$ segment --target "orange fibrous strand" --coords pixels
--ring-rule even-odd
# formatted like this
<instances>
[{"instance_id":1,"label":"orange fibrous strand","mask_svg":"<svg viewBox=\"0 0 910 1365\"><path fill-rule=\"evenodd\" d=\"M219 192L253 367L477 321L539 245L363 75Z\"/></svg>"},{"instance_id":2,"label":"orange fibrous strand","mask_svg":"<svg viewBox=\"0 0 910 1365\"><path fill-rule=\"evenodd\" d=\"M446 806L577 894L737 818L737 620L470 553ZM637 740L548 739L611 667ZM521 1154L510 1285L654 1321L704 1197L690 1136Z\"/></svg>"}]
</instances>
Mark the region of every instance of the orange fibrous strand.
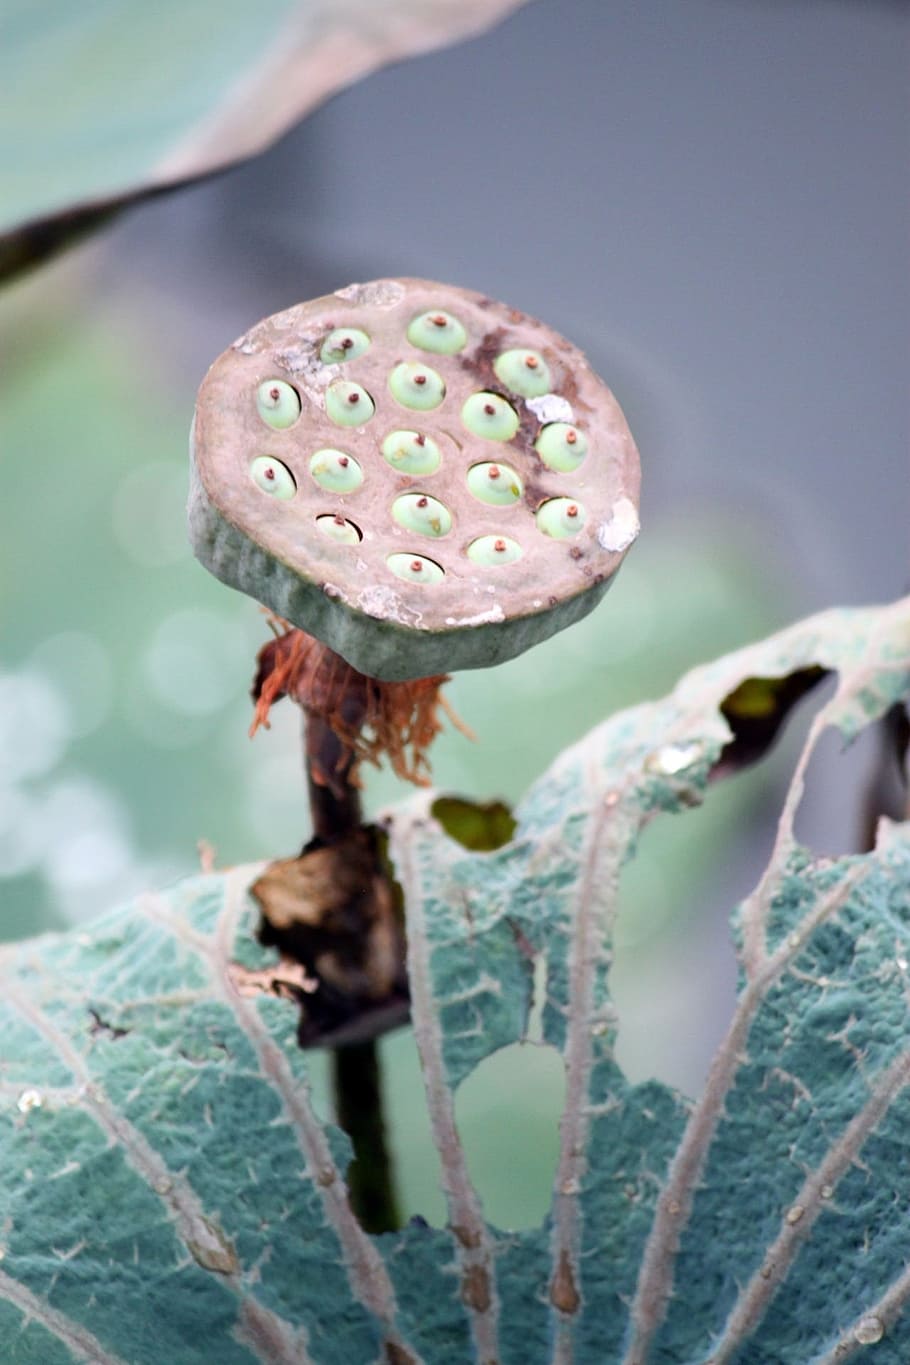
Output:
<instances>
[{"instance_id":1,"label":"orange fibrous strand","mask_svg":"<svg viewBox=\"0 0 910 1365\"><path fill-rule=\"evenodd\" d=\"M419 785L429 785L430 764L426 752L441 728L440 709L455 727L472 739L472 733L455 714L439 689L449 680L447 674L401 682L385 682L361 674L325 644L276 617L269 618L275 637L258 653L258 668L252 691L255 709L250 731L251 738L260 727L269 728L270 707L287 695L309 713L322 719L353 754L356 762L369 761L377 766L385 755L397 775ZM332 786L332 774L313 773L322 785Z\"/></svg>"}]
</instances>

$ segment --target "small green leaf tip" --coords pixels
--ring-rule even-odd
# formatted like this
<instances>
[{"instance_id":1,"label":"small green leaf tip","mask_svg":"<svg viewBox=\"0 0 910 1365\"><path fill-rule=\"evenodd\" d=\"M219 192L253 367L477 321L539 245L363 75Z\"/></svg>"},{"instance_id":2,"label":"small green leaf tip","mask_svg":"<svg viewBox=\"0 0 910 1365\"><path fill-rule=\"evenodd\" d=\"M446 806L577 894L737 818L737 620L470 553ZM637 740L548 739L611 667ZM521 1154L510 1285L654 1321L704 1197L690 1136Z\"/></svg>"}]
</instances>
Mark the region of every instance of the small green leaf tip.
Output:
<instances>
[{"instance_id":1,"label":"small green leaf tip","mask_svg":"<svg viewBox=\"0 0 910 1365\"><path fill-rule=\"evenodd\" d=\"M585 508L576 500L563 497L548 500L541 505L536 514L536 521L538 529L545 534L556 539L569 538L577 534L583 528L586 519Z\"/></svg>"},{"instance_id":2,"label":"small green leaf tip","mask_svg":"<svg viewBox=\"0 0 910 1365\"><path fill-rule=\"evenodd\" d=\"M433 473L439 468L441 461L440 451L436 442L429 437L412 430L397 430L390 433L384 440L381 447L383 457L395 470L412 475L427 475Z\"/></svg>"},{"instance_id":3,"label":"small green leaf tip","mask_svg":"<svg viewBox=\"0 0 910 1365\"><path fill-rule=\"evenodd\" d=\"M355 492L363 483L363 472L358 462L347 453L333 448L323 448L314 453L310 461L310 474L319 486L329 491L341 493Z\"/></svg>"},{"instance_id":4,"label":"small green leaf tip","mask_svg":"<svg viewBox=\"0 0 910 1365\"><path fill-rule=\"evenodd\" d=\"M389 378L389 389L396 401L405 407L416 410L425 411L434 409L441 404L445 396L445 384L440 374L435 370L419 362L402 362L393 369Z\"/></svg>"},{"instance_id":5,"label":"small green leaf tip","mask_svg":"<svg viewBox=\"0 0 910 1365\"><path fill-rule=\"evenodd\" d=\"M326 336L320 351L320 359L325 363L339 363L355 359L364 353L370 347L370 337L361 329L344 327L334 329Z\"/></svg>"},{"instance_id":6,"label":"small green leaf tip","mask_svg":"<svg viewBox=\"0 0 910 1365\"><path fill-rule=\"evenodd\" d=\"M297 490L296 482L292 473L281 461L268 456L261 456L254 459L250 466L250 476L257 487L265 493L279 500L288 500L294 497Z\"/></svg>"},{"instance_id":7,"label":"small green leaf tip","mask_svg":"<svg viewBox=\"0 0 910 1365\"><path fill-rule=\"evenodd\" d=\"M462 419L466 428L473 434L487 439L505 442L511 440L518 430L519 422L518 414L508 401L499 395L489 392L479 392L469 396L462 408Z\"/></svg>"},{"instance_id":8,"label":"small green leaf tip","mask_svg":"<svg viewBox=\"0 0 910 1365\"><path fill-rule=\"evenodd\" d=\"M355 524L339 515L320 515L316 519L316 525L320 532L335 542L346 545L357 545L362 538L359 528Z\"/></svg>"},{"instance_id":9,"label":"small green leaf tip","mask_svg":"<svg viewBox=\"0 0 910 1365\"><path fill-rule=\"evenodd\" d=\"M325 395L326 414L333 423L343 426L360 426L367 422L374 414L375 406L371 397L361 385L350 381L339 380L329 386Z\"/></svg>"},{"instance_id":10,"label":"small green leaf tip","mask_svg":"<svg viewBox=\"0 0 910 1365\"><path fill-rule=\"evenodd\" d=\"M300 415L301 405L299 396L295 389L284 381L270 378L259 385L256 396L257 409L262 420L271 427L281 429L291 426Z\"/></svg>"},{"instance_id":11,"label":"small green leaf tip","mask_svg":"<svg viewBox=\"0 0 910 1365\"><path fill-rule=\"evenodd\" d=\"M467 334L463 325L449 313L443 310L433 310L419 315L413 319L407 330L407 338L415 347L439 354L453 354L463 349L467 341Z\"/></svg>"},{"instance_id":12,"label":"small green leaf tip","mask_svg":"<svg viewBox=\"0 0 910 1365\"><path fill-rule=\"evenodd\" d=\"M441 582L445 576L442 567L437 563L418 554L395 553L388 556L386 562L390 570L400 579L420 585L428 585Z\"/></svg>"},{"instance_id":13,"label":"small green leaf tip","mask_svg":"<svg viewBox=\"0 0 910 1365\"><path fill-rule=\"evenodd\" d=\"M511 505L517 502L522 494L522 482L515 470L505 464L485 462L472 466L467 475L467 484L471 493L481 501L490 505L501 506Z\"/></svg>"},{"instance_id":14,"label":"small green leaf tip","mask_svg":"<svg viewBox=\"0 0 910 1365\"><path fill-rule=\"evenodd\" d=\"M523 553L520 545L514 540L506 536L486 535L476 539L468 546L467 555L473 562L488 566L500 566L513 563L519 559Z\"/></svg>"},{"instance_id":15,"label":"small green leaf tip","mask_svg":"<svg viewBox=\"0 0 910 1365\"><path fill-rule=\"evenodd\" d=\"M586 436L574 426L563 422L555 422L544 427L535 441L535 447L542 460L547 467L557 472L572 472L581 464L588 452L589 447Z\"/></svg>"},{"instance_id":16,"label":"small green leaf tip","mask_svg":"<svg viewBox=\"0 0 910 1365\"><path fill-rule=\"evenodd\" d=\"M452 525L451 514L444 504L437 499L424 494L415 492L406 494L396 499L392 507L392 514L395 521L406 530L433 537L445 536L450 530Z\"/></svg>"},{"instance_id":17,"label":"small green leaf tip","mask_svg":"<svg viewBox=\"0 0 910 1365\"><path fill-rule=\"evenodd\" d=\"M540 397L550 391L552 383L549 369L542 355L537 351L525 349L511 349L500 354L494 362L494 371L501 382L514 392L526 397Z\"/></svg>"}]
</instances>

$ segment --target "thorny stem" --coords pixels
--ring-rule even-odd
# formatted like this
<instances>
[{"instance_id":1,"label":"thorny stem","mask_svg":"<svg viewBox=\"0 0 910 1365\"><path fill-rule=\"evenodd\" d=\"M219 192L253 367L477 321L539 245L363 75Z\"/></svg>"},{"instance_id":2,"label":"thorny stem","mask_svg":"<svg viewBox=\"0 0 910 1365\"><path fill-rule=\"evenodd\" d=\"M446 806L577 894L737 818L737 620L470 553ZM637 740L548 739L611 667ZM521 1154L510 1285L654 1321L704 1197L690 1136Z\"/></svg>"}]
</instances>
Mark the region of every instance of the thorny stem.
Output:
<instances>
[{"instance_id":1,"label":"thorny stem","mask_svg":"<svg viewBox=\"0 0 910 1365\"><path fill-rule=\"evenodd\" d=\"M337 1121L351 1139L354 1155L347 1177L351 1206L366 1232L376 1233L401 1227L392 1161L387 1142L382 1089L381 1063L375 1038L332 1049L332 1080ZM314 836L322 845L337 842L356 831L363 821L359 789L352 784L357 758L352 748L344 744L323 719L304 710L304 748L308 790ZM333 773L335 790L316 780L315 773Z\"/></svg>"}]
</instances>

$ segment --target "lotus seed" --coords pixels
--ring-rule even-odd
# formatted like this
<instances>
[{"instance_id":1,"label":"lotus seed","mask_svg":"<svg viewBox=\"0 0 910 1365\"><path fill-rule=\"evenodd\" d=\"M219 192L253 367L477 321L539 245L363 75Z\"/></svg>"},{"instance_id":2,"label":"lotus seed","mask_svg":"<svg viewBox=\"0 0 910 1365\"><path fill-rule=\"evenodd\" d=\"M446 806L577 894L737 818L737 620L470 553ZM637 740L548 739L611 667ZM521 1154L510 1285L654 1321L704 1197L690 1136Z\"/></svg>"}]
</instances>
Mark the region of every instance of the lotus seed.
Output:
<instances>
[{"instance_id":1,"label":"lotus seed","mask_svg":"<svg viewBox=\"0 0 910 1365\"><path fill-rule=\"evenodd\" d=\"M486 535L476 539L467 547L467 555L473 562L489 566L499 566L515 562L522 556L522 548L515 540L504 536Z\"/></svg>"},{"instance_id":2,"label":"lotus seed","mask_svg":"<svg viewBox=\"0 0 910 1365\"><path fill-rule=\"evenodd\" d=\"M555 498L544 502L536 513L536 521L539 530L547 535L558 539L571 537L579 533L585 524L585 512L582 504L568 498Z\"/></svg>"},{"instance_id":3,"label":"lotus seed","mask_svg":"<svg viewBox=\"0 0 910 1365\"><path fill-rule=\"evenodd\" d=\"M405 407L423 411L434 409L443 401L445 394L445 384L440 374L433 369L418 362L402 362L392 370L389 380L389 388L396 401Z\"/></svg>"},{"instance_id":4,"label":"lotus seed","mask_svg":"<svg viewBox=\"0 0 910 1365\"><path fill-rule=\"evenodd\" d=\"M508 465L486 462L472 466L467 475L467 482L470 492L481 501L490 505L503 506L514 504L522 496L522 483L517 473Z\"/></svg>"},{"instance_id":5,"label":"lotus seed","mask_svg":"<svg viewBox=\"0 0 910 1365\"><path fill-rule=\"evenodd\" d=\"M407 329L407 338L414 346L438 354L453 354L462 349L467 341L467 334L463 325L448 312L437 310L421 314L414 318Z\"/></svg>"},{"instance_id":6,"label":"lotus seed","mask_svg":"<svg viewBox=\"0 0 910 1365\"><path fill-rule=\"evenodd\" d=\"M430 438L415 431L397 430L390 433L384 440L381 447L384 458L395 469L403 473L415 475L426 475L435 472L441 463L441 457L438 445Z\"/></svg>"},{"instance_id":7,"label":"lotus seed","mask_svg":"<svg viewBox=\"0 0 910 1365\"><path fill-rule=\"evenodd\" d=\"M295 389L284 381L270 378L258 386L256 399L258 412L263 421L273 428L282 429L290 426L298 419L301 409L301 404L299 396Z\"/></svg>"},{"instance_id":8,"label":"lotus seed","mask_svg":"<svg viewBox=\"0 0 910 1365\"><path fill-rule=\"evenodd\" d=\"M475 435L498 441L510 441L518 431L519 421L518 414L509 402L496 393L480 392L471 395L466 401L462 409L462 419L466 428Z\"/></svg>"},{"instance_id":9,"label":"lotus seed","mask_svg":"<svg viewBox=\"0 0 910 1365\"><path fill-rule=\"evenodd\" d=\"M331 421L338 425L347 426L361 426L372 417L375 410L373 400L363 387L350 381L336 381L325 392L325 406L327 415Z\"/></svg>"},{"instance_id":10,"label":"lotus seed","mask_svg":"<svg viewBox=\"0 0 910 1365\"><path fill-rule=\"evenodd\" d=\"M566 423L556 422L543 427L534 445L546 467L558 472L572 472L581 464L588 452L588 442L586 436L575 427Z\"/></svg>"},{"instance_id":11,"label":"lotus seed","mask_svg":"<svg viewBox=\"0 0 910 1365\"><path fill-rule=\"evenodd\" d=\"M401 579L422 585L437 583L443 579L444 571L440 565L422 556L403 553L396 553L388 556L386 562L391 571Z\"/></svg>"},{"instance_id":12,"label":"lotus seed","mask_svg":"<svg viewBox=\"0 0 910 1365\"><path fill-rule=\"evenodd\" d=\"M332 448L324 448L315 452L310 461L310 473L319 486L329 491L341 493L355 492L363 482L363 472L357 461L346 453Z\"/></svg>"},{"instance_id":13,"label":"lotus seed","mask_svg":"<svg viewBox=\"0 0 910 1365\"><path fill-rule=\"evenodd\" d=\"M319 515L316 519L316 525L320 532L340 544L351 545L358 544L362 537L358 527L353 523L340 516L329 515Z\"/></svg>"},{"instance_id":14,"label":"lotus seed","mask_svg":"<svg viewBox=\"0 0 910 1365\"><path fill-rule=\"evenodd\" d=\"M429 536L438 537L447 534L452 525L452 517L445 505L436 499L419 493L408 493L396 499L392 507L392 514L396 522L406 530Z\"/></svg>"},{"instance_id":15,"label":"lotus seed","mask_svg":"<svg viewBox=\"0 0 910 1365\"><path fill-rule=\"evenodd\" d=\"M320 351L320 359L325 363L339 363L357 358L365 352L370 345L370 339L366 332L356 328L336 328L327 335Z\"/></svg>"},{"instance_id":16,"label":"lotus seed","mask_svg":"<svg viewBox=\"0 0 910 1365\"><path fill-rule=\"evenodd\" d=\"M250 467L250 475L260 490L280 500L288 500L294 497L297 488L295 478L285 464L278 460L267 456L260 456L253 460Z\"/></svg>"},{"instance_id":17,"label":"lotus seed","mask_svg":"<svg viewBox=\"0 0 910 1365\"><path fill-rule=\"evenodd\" d=\"M549 368L540 353L531 350L513 349L501 353L494 362L494 371L501 382L513 391L525 397L536 398L548 393L552 386Z\"/></svg>"}]
</instances>

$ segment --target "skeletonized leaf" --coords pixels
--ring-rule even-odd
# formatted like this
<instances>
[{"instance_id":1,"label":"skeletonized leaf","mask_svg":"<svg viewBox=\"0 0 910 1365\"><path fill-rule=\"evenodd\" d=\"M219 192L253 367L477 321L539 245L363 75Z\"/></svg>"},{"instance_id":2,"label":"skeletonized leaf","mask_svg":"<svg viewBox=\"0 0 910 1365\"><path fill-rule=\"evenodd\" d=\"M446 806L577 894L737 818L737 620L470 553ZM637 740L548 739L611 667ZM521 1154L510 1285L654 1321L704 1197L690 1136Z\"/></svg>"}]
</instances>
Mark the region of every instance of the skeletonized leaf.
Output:
<instances>
[{"instance_id":1,"label":"skeletonized leaf","mask_svg":"<svg viewBox=\"0 0 910 1365\"><path fill-rule=\"evenodd\" d=\"M388 817L389 847L406 900L413 1019L450 1215L446 1231L416 1226L374 1240L361 1231L344 1200L345 1139L317 1121L307 1099L305 1055L295 1047L296 1011L286 1000L239 995L232 961L254 971L269 959L253 942L247 870L198 880L99 920L88 932L34 941L2 958L0 1357L14 1364L153 1361L480 1362L643 1365L831 1365L869 1351L876 1365L903 1365L910 1356L910 1243L905 1212L910 1195L910 826L883 822L871 854L821 859L795 844L791 827L809 757L827 724L851 736L910 692L910 601L888 608L827 613L688 675L669 698L618 714L564 754L526 796L511 841L484 854L446 837L425 796ZM646 820L697 803L732 737L721 708L745 679L782 679L815 667L838 673L838 688L811 725L766 874L735 916L742 980L736 1010L701 1097L691 1103L658 1083L630 1086L612 1056L616 1020L608 983L618 874ZM454 1121L454 1089L485 1056L525 1035L535 955L545 960L544 1035L567 1062L567 1098L552 1207L543 1227L516 1234L489 1226L470 1180Z\"/></svg>"},{"instance_id":2,"label":"skeletonized leaf","mask_svg":"<svg viewBox=\"0 0 910 1365\"><path fill-rule=\"evenodd\" d=\"M73 8L49 0L8 0L0 17L0 167L0 278L10 275L107 219L117 207L160 189L190 180L260 152L332 93L383 64L464 38L502 17L522 0L301 0L263 0L255 5L225 0L215 10L207 0L171 0L151 6L132 0L87 0Z\"/></svg>"}]
</instances>

